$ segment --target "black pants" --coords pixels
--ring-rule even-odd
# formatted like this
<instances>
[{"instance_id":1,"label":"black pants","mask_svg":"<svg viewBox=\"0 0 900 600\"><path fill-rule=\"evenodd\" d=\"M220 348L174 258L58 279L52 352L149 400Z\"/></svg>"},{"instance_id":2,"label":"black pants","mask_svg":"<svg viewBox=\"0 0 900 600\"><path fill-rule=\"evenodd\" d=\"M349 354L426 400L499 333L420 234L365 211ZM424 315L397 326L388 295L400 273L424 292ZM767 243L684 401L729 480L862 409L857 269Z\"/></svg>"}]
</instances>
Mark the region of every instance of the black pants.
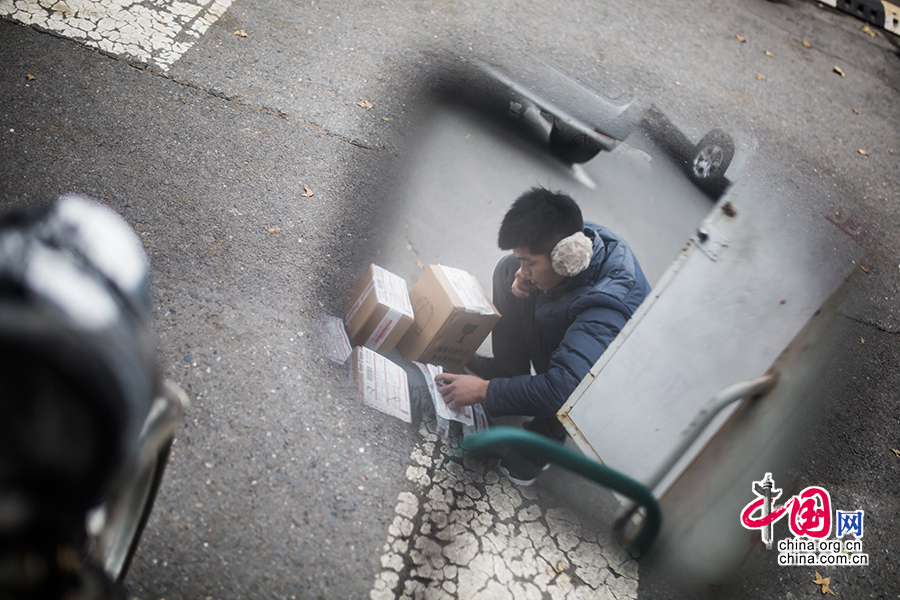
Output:
<instances>
[{"instance_id":1,"label":"black pants","mask_svg":"<svg viewBox=\"0 0 900 600\"><path fill-rule=\"evenodd\" d=\"M492 301L502 316L492 331L493 360L482 362L483 372L471 369L478 374L489 379L495 377L510 377L518 375L530 375L533 362L536 370L546 368L552 349L548 349L535 322L535 293L526 298L519 298L512 293L511 287L521 262L512 254L500 260L494 270ZM562 424L554 417L535 417L525 428L558 441L564 441L567 434Z\"/></svg>"}]
</instances>

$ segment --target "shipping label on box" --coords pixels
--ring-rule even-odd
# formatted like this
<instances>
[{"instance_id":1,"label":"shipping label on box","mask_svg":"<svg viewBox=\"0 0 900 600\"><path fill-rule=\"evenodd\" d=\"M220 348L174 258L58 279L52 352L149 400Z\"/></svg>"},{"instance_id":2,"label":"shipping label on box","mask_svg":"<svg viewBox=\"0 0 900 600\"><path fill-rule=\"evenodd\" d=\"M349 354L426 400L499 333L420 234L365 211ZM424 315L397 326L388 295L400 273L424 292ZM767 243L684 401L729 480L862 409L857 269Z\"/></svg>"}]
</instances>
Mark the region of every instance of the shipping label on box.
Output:
<instances>
[{"instance_id":1,"label":"shipping label on box","mask_svg":"<svg viewBox=\"0 0 900 600\"><path fill-rule=\"evenodd\" d=\"M412 325L397 345L401 353L408 360L440 365L449 371L459 373L499 320L500 315L474 277L465 271L440 265L429 265L410 292L415 317Z\"/></svg>"},{"instance_id":2,"label":"shipping label on box","mask_svg":"<svg viewBox=\"0 0 900 600\"><path fill-rule=\"evenodd\" d=\"M365 347L356 347L353 351L351 362L353 373L365 404L375 409L400 419L411 424L410 399L406 372L399 366L375 352Z\"/></svg>"},{"instance_id":3,"label":"shipping label on box","mask_svg":"<svg viewBox=\"0 0 900 600\"><path fill-rule=\"evenodd\" d=\"M467 312L484 315L492 315L497 312L494 307L481 288L474 276L465 271L451 267L437 265L447 279Z\"/></svg>"},{"instance_id":4,"label":"shipping label on box","mask_svg":"<svg viewBox=\"0 0 900 600\"><path fill-rule=\"evenodd\" d=\"M412 324L413 320L413 311L405 281L398 276L372 263L363 274L349 294L345 302L345 323L351 342L355 345L363 346L385 354L393 348Z\"/></svg>"}]
</instances>

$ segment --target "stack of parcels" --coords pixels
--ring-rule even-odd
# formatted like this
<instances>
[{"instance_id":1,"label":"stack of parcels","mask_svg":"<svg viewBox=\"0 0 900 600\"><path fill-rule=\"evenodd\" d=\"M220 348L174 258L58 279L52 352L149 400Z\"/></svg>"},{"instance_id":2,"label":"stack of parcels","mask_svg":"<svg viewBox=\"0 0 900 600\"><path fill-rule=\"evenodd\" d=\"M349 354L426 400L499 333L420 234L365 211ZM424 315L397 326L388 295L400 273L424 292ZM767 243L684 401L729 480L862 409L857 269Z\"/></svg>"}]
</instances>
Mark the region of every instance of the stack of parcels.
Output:
<instances>
[{"instance_id":1,"label":"stack of parcels","mask_svg":"<svg viewBox=\"0 0 900 600\"><path fill-rule=\"evenodd\" d=\"M402 357L415 363L425 376L435 407L439 428L452 420L462 423L464 430L486 426L486 418L480 406L456 412L449 409L438 392L433 377L444 370L459 373L501 317L474 277L465 271L439 265L429 265L409 294L404 279L372 263L366 270L351 291L345 302L345 323L349 340L336 339L344 332L337 318L326 321L326 344L328 357L343 363L350 356L350 369L359 386L364 402L369 406L411 423L410 401L407 373L384 356L396 348Z\"/></svg>"}]
</instances>

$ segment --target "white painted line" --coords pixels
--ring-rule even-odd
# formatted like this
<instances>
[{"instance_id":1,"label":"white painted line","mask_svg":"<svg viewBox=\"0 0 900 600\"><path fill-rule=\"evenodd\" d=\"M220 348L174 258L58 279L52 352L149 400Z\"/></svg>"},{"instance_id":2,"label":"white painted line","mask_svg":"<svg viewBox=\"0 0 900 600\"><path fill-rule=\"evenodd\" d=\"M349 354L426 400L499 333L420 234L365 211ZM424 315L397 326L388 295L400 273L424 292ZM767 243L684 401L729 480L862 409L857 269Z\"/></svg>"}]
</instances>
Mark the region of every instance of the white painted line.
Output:
<instances>
[{"instance_id":1,"label":"white painted line","mask_svg":"<svg viewBox=\"0 0 900 600\"><path fill-rule=\"evenodd\" d=\"M21 23L50 31L113 55L152 65L165 71L188 50L227 9L233 0L157 0L151 4L128 0L0 0L0 16L7 16Z\"/></svg>"},{"instance_id":2,"label":"white painted line","mask_svg":"<svg viewBox=\"0 0 900 600\"><path fill-rule=\"evenodd\" d=\"M882 4L884 8L885 16L885 21L884 28L892 33L896 35L900 35L900 7L883 0Z\"/></svg>"},{"instance_id":3,"label":"white painted line","mask_svg":"<svg viewBox=\"0 0 900 600\"><path fill-rule=\"evenodd\" d=\"M884 0L880 3L883 5L884 13L884 21L881 25L885 30L894 34L900 35L900 7ZM839 9L837 0L817 0L833 8ZM844 12L857 16L852 10L840 8Z\"/></svg>"}]
</instances>

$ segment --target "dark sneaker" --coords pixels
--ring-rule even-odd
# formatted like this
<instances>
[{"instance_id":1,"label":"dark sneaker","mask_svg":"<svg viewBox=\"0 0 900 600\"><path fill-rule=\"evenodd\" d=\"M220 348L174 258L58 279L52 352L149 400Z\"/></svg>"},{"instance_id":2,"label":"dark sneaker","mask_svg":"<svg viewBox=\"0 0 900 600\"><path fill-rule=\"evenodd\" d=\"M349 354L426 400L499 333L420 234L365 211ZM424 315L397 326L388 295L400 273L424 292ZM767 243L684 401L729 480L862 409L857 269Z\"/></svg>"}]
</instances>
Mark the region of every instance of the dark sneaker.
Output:
<instances>
[{"instance_id":1,"label":"dark sneaker","mask_svg":"<svg viewBox=\"0 0 900 600\"><path fill-rule=\"evenodd\" d=\"M509 450L500 461L500 471L511 481L519 485L527 486L533 484L539 474L549 468L550 464L529 454L524 454L515 450ZM565 429L556 417L536 417L523 425L524 429L563 444L567 436Z\"/></svg>"},{"instance_id":2,"label":"dark sneaker","mask_svg":"<svg viewBox=\"0 0 900 600\"><path fill-rule=\"evenodd\" d=\"M529 456L515 450L509 450L500 461L499 468L502 474L515 484L523 486L529 486L533 484L540 473L549 468L550 464L544 461L538 461Z\"/></svg>"}]
</instances>

